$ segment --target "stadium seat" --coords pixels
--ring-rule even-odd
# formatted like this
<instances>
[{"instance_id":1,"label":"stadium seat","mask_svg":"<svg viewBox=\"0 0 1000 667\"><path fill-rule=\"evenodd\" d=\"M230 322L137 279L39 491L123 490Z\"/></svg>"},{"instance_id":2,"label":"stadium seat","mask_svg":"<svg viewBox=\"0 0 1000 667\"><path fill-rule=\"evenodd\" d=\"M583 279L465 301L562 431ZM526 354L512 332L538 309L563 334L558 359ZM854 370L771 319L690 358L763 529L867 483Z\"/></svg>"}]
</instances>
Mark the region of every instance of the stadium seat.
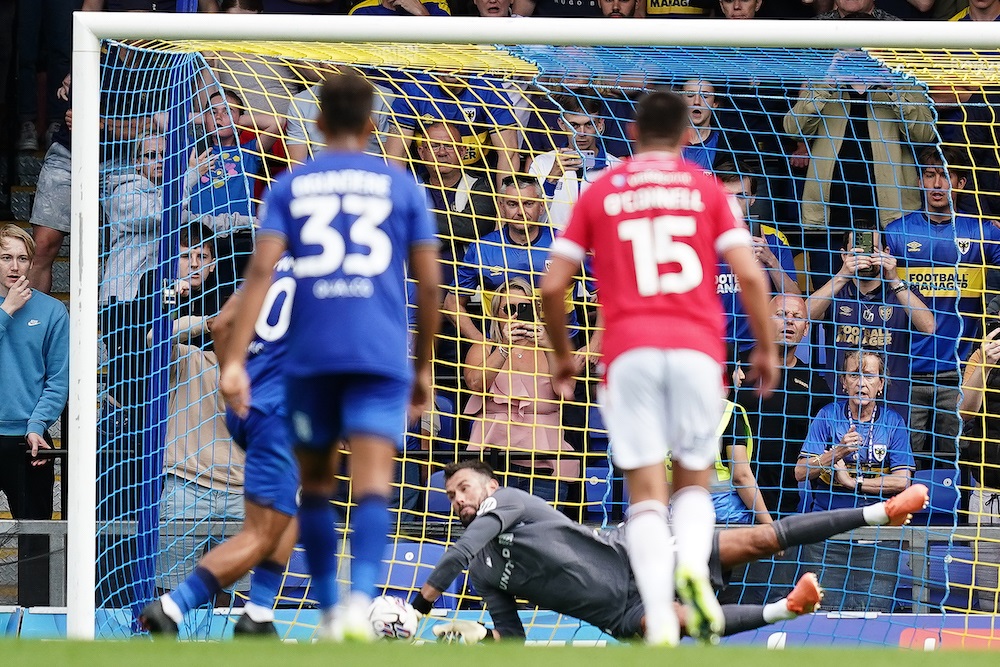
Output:
<instances>
[{"instance_id":1,"label":"stadium seat","mask_svg":"<svg viewBox=\"0 0 1000 667\"><path fill-rule=\"evenodd\" d=\"M926 484L929 490L930 502L928 508L921 512L914 514L910 525L950 525L954 523L959 500L958 481L958 471L953 469L917 470L913 476L913 482Z\"/></svg>"},{"instance_id":2,"label":"stadium seat","mask_svg":"<svg viewBox=\"0 0 1000 667\"><path fill-rule=\"evenodd\" d=\"M451 512L451 504L445 492L444 471L440 470L435 472L430 476L427 495L427 509L428 515L426 519L436 521L446 521L450 520Z\"/></svg>"},{"instance_id":3,"label":"stadium seat","mask_svg":"<svg viewBox=\"0 0 1000 667\"><path fill-rule=\"evenodd\" d=\"M18 635L23 609L17 606L0 606L0 637L15 637Z\"/></svg>"},{"instance_id":4,"label":"stadium seat","mask_svg":"<svg viewBox=\"0 0 1000 667\"><path fill-rule=\"evenodd\" d=\"M587 430L589 441L589 452L607 452L609 445L609 437L599 408L595 405L588 408L588 415Z\"/></svg>"},{"instance_id":5,"label":"stadium seat","mask_svg":"<svg viewBox=\"0 0 1000 667\"><path fill-rule=\"evenodd\" d=\"M423 584L445 552L444 545L425 542L416 542L400 539L387 545L378 581L382 594L393 595L407 599ZM464 577L458 577L435 604L439 608L456 609L458 605L458 598L464 586Z\"/></svg>"},{"instance_id":6,"label":"stadium seat","mask_svg":"<svg viewBox=\"0 0 1000 667\"><path fill-rule=\"evenodd\" d=\"M289 561L284 579L276 601L278 607L298 607L304 604L306 600L310 577L304 550L300 545L296 545Z\"/></svg>"},{"instance_id":7,"label":"stadium seat","mask_svg":"<svg viewBox=\"0 0 1000 667\"><path fill-rule=\"evenodd\" d=\"M970 597L973 581L973 565L974 557L972 547L965 543L932 543L929 548L927 583L928 591L928 604L932 607L946 606L953 609L970 609Z\"/></svg>"},{"instance_id":8,"label":"stadium seat","mask_svg":"<svg viewBox=\"0 0 1000 667\"><path fill-rule=\"evenodd\" d=\"M611 486L609 480L610 469L606 467L595 466L586 468L584 479L585 491L584 498L586 505L586 518L591 521L603 521L607 515L606 497L609 504L611 500L610 493Z\"/></svg>"}]
</instances>

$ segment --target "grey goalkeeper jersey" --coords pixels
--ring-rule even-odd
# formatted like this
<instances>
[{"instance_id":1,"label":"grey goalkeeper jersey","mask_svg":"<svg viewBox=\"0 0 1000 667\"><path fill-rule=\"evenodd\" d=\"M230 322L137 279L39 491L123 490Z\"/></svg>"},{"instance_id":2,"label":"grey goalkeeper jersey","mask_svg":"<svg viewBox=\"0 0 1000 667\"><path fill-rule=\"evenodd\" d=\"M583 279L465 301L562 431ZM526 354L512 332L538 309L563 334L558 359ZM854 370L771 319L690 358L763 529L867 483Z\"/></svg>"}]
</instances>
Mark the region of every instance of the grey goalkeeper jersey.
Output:
<instances>
[{"instance_id":1,"label":"grey goalkeeper jersey","mask_svg":"<svg viewBox=\"0 0 1000 667\"><path fill-rule=\"evenodd\" d=\"M525 599L537 606L584 620L616 637L627 638L638 634L642 609L624 546L617 531L598 533L572 521L537 497L516 489L502 487L483 502L477 515L457 542L450 548L429 577L427 584L444 591L464 569L468 568L475 591L483 597L497 630L503 638L524 637L524 630L517 613L515 598Z\"/></svg>"}]
</instances>

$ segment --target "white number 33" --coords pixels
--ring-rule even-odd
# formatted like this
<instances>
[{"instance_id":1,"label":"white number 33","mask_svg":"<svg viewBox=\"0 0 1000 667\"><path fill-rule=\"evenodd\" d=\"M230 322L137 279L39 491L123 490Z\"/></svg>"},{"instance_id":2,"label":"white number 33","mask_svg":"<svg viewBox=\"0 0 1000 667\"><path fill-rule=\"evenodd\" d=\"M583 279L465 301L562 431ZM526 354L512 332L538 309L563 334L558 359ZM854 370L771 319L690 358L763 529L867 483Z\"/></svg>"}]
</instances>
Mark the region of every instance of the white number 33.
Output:
<instances>
[{"instance_id":1,"label":"white number 33","mask_svg":"<svg viewBox=\"0 0 1000 667\"><path fill-rule=\"evenodd\" d=\"M390 237L378 227L389 217L393 207L392 201L388 198L348 194L342 197L338 195L315 196L296 198L291 201L290 213L295 218L308 217L299 234L303 244L320 246L322 250L320 254L297 258L294 270L296 277L317 277L330 275L341 269L348 275L370 277L382 274L390 266L392 255L392 245ZM347 253L344 236L330 224L340 213L358 217L350 224L348 233L352 243L369 249L367 253Z\"/></svg>"}]
</instances>

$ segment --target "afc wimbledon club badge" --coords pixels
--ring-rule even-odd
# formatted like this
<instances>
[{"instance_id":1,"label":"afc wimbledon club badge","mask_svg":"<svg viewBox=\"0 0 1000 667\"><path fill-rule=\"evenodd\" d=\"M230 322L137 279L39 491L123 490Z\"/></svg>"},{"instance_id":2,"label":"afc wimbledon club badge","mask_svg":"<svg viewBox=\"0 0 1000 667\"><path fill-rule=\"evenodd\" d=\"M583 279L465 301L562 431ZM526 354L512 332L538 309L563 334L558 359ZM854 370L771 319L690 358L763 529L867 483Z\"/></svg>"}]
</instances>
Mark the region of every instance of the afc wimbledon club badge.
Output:
<instances>
[{"instance_id":1,"label":"afc wimbledon club badge","mask_svg":"<svg viewBox=\"0 0 1000 667\"><path fill-rule=\"evenodd\" d=\"M959 250L962 255L966 255L969 251L972 244L971 240L966 238L967 239L956 239L956 244Z\"/></svg>"},{"instance_id":2,"label":"afc wimbledon club badge","mask_svg":"<svg viewBox=\"0 0 1000 667\"><path fill-rule=\"evenodd\" d=\"M885 460L887 453L887 446L884 444L875 444L872 449L872 453L875 460L881 463Z\"/></svg>"},{"instance_id":3,"label":"afc wimbledon club badge","mask_svg":"<svg viewBox=\"0 0 1000 667\"><path fill-rule=\"evenodd\" d=\"M887 322L892 316L893 312L893 306L880 306L878 310L879 310L879 314L883 322Z\"/></svg>"}]
</instances>

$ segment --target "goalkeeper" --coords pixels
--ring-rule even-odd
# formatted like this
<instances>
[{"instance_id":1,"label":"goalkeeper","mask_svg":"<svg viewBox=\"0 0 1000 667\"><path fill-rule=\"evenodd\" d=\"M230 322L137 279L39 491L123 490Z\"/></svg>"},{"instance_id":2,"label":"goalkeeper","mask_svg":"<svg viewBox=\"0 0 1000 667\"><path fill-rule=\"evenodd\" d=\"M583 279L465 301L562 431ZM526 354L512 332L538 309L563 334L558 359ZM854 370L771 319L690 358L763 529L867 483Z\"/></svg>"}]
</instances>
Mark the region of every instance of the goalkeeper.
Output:
<instances>
[{"instance_id":1,"label":"goalkeeper","mask_svg":"<svg viewBox=\"0 0 1000 667\"><path fill-rule=\"evenodd\" d=\"M445 487L453 509L467 530L446 553L412 601L416 611L427 614L432 604L464 569L468 569L473 587L483 598L494 623L493 638L525 638L515 599L525 599L539 607L581 619L622 640L643 636L644 612L624 544L623 528L600 533L572 521L540 499L517 489L501 487L488 465L475 459L451 464L445 468ZM798 545L816 542L867 525L903 525L928 502L927 487L917 483L887 501L859 508L795 515L770 524L716 531L710 562L712 581L717 590L725 586L732 568ZM814 574L805 573L788 597L767 605L723 605L726 635L754 629L816 610L823 595ZM487 632L478 624L458 621L436 626L435 633L461 634L467 642L482 639Z\"/></svg>"}]
</instances>

